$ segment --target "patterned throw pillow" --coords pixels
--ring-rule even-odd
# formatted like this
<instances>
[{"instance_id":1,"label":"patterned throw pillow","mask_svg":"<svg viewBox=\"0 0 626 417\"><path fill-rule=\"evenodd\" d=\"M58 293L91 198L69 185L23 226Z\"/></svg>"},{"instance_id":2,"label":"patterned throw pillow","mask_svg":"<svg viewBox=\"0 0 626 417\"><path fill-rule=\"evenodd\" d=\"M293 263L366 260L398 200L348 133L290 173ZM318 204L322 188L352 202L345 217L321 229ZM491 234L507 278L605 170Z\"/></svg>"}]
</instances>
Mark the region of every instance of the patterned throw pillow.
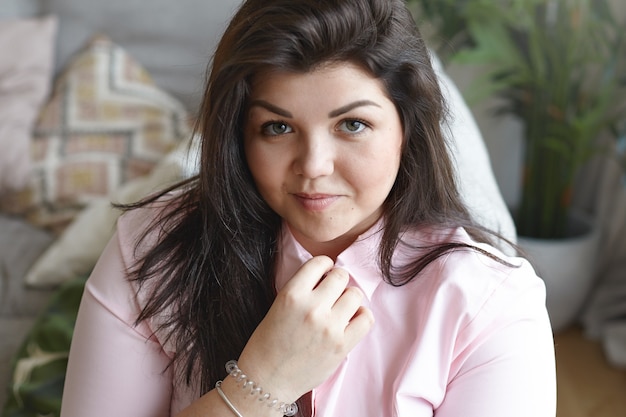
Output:
<instances>
[{"instance_id":1,"label":"patterned throw pillow","mask_svg":"<svg viewBox=\"0 0 626 417\"><path fill-rule=\"evenodd\" d=\"M190 135L188 115L181 103L157 87L146 70L123 49L105 37L96 37L72 59L55 83L53 95L42 111L35 130L32 149L33 167L30 184L26 189L3 197L0 206L3 211L23 215L37 226L53 228L63 226L73 219L86 204L96 198L110 195L117 187L131 179L148 174L161 158L174 148L176 144Z\"/></svg>"}]
</instances>

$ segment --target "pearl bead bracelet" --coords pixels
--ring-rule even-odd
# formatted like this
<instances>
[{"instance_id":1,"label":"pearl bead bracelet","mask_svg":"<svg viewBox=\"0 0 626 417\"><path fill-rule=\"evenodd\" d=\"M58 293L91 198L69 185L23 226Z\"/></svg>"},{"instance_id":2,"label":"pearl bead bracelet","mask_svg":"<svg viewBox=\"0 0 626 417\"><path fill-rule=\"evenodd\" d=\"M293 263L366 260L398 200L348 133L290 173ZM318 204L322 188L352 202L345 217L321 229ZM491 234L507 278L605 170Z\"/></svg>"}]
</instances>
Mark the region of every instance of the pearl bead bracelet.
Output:
<instances>
[{"instance_id":1,"label":"pearl bead bracelet","mask_svg":"<svg viewBox=\"0 0 626 417\"><path fill-rule=\"evenodd\" d=\"M242 383L241 388L245 390L250 390L249 394L252 396L258 396L258 401L263 403L270 408L274 408L285 416L290 417L294 416L297 412L298 408L296 403L287 404L276 399L271 399L271 393L264 393L262 388L249 379L239 368L237 363L234 359L226 363L225 368L229 375L235 379L237 383ZM237 417L243 417L241 414L227 397L221 388L222 381L217 381L216 386L217 392L226 404Z\"/></svg>"}]
</instances>

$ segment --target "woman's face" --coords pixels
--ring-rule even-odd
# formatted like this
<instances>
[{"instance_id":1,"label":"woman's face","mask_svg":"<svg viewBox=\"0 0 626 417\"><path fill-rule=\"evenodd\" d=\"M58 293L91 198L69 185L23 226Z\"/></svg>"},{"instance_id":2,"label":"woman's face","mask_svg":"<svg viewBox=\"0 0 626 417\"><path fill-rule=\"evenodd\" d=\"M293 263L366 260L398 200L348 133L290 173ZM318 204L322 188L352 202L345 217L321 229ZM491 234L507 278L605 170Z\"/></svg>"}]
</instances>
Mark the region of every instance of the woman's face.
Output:
<instances>
[{"instance_id":1,"label":"woman's face","mask_svg":"<svg viewBox=\"0 0 626 417\"><path fill-rule=\"evenodd\" d=\"M380 218L383 204L393 185L399 168L403 138L403 131L398 113L380 81L354 65L345 63L323 66L309 73L271 72L258 77L253 84L245 127L245 151L248 164L259 191L270 207L285 220L296 239L313 255L325 254L334 258Z\"/></svg>"}]
</instances>

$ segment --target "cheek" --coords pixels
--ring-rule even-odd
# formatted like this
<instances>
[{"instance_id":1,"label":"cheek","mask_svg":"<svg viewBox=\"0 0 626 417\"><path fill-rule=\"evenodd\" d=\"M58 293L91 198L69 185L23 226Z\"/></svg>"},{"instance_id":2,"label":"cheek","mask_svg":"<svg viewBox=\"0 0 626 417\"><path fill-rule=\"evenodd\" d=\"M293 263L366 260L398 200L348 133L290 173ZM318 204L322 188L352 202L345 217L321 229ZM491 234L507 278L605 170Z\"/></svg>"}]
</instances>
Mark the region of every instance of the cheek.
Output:
<instances>
[{"instance_id":1,"label":"cheek","mask_svg":"<svg viewBox=\"0 0 626 417\"><path fill-rule=\"evenodd\" d=\"M391 187L397 175L399 169L402 150L402 142L399 138L396 142L380 148L376 153L376 160L370 162L366 168L366 172L371 171L371 176L376 177L381 186L386 186ZM398 134L394 132L394 136L389 137L393 137Z\"/></svg>"},{"instance_id":2,"label":"cheek","mask_svg":"<svg viewBox=\"0 0 626 417\"><path fill-rule=\"evenodd\" d=\"M282 171L279 166L280 158L278 158L270 152L265 152L261 149L250 146L246 148L246 160L254 181L261 194L265 197L271 192L281 187L282 182L281 173Z\"/></svg>"},{"instance_id":3,"label":"cheek","mask_svg":"<svg viewBox=\"0 0 626 417\"><path fill-rule=\"evenodd\" d=\"M369 200L375 200L384 199L393 186L399 167L399 154L388 149L378 153L370 158L364 159L353 165L349 175L350 177L349 181L353 184L354 187L359 189L363 196Z\"/></svg>"},{"instance_id":4,"label":"cheek","mask_svg":"<svg viewBox=\"0 0 626 417\"><path fill-rule=\"evenodd\" d=\"M258 177L263 175L263 173L267 171L265 164L266 159L263 154L262 149L258 146L253 145L246 141L244 145L244 149L246 161L250 171L255 181L258 182L259 178Z\"/></svg>"},{"instance_id":5,"label":"cheek","mask_svg":"<svg viewBox=\"0 0 626 417\"><path fill-rule=\"evenodd\" d=\"M370 187L379 189L379 192L384 194L383 198L386 198L394 184L399 170L401 154L399 148L397 149L388 149L385 151L380 153L381 157L378 163L373 163L367 168L371 173L370 177L371 181ZM372 167L377 167L377 170L372 170Z\"/></svg>"}]
</instances>

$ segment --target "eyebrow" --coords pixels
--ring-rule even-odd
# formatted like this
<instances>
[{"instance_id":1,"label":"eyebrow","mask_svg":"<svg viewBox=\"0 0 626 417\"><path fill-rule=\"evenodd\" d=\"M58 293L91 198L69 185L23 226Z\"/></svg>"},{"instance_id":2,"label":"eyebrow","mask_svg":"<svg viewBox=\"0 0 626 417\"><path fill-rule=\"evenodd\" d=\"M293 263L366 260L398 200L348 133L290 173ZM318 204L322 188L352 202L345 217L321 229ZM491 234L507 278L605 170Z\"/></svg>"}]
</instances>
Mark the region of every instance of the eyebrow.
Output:
<instances>
[{"instance_id":1,"label":"eyebrow","mask_svg":"<svg viewBox=\"0 0 626 417\"><path fill-rule=\"evenodd\" d=\"M382 107L375 102L368 100L359 100L341 107L328 113L329 118L336 117L346 113L355 108L363 106L371 106ZM262 107L274 113L287 118L293 118L292 113L286 110L272 104L264 100L254 100L250 103L250 107L257 106Z\"/></svg>"},{"instance_id":2,"label":"eyebrow","mask_svg":"<svg viewBox=\"0 0 626 417\"><path fill-rule=\"evenodd\" d=\"M382 107L375 102L368 100L359 100L348 104L330 112L328 115L330 118L339 116L346 113L355 108L365 106L371 106Z\"/></svg>"},{"instance_id":3,"label":"eyebrow","mask_svg":"<svg viewBox=\"0 0 626 417\"><path fill-rule=\"evenodd\" d=\"M274 113L287 118L293 118L292 113L286 110L272 104L264 100L254 100L250 103L250 107L258 106L266 109Z\"/></svg>"}]
</instances>

